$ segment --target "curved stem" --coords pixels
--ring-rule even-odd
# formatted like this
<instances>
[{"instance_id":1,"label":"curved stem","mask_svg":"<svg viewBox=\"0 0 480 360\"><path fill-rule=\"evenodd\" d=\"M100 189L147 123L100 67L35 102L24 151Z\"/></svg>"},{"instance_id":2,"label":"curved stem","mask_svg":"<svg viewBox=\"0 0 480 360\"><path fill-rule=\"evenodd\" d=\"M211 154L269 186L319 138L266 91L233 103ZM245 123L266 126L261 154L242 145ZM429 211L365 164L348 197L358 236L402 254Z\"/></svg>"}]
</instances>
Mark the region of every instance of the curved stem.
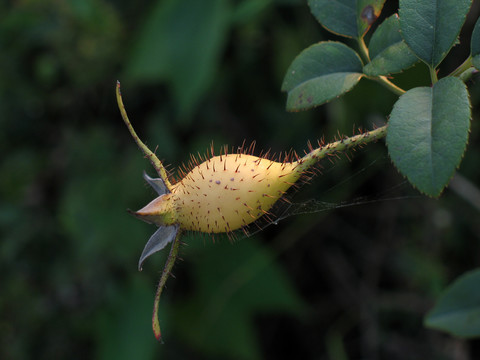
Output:
<instances>
[{"instance_id":1,"label":"curved stem","mask_svg":"<svg viewBox=\"0 0 480 360\"><path fill-rule=\"evenodd\" d=\"M399 96L403 95L406 91L396 85L389 80L384 76L377 76L373 77L367 77L370 79L378 82L385 87L394 93Z\"/></svg>"},{"instance_id":2,"label":"curved stem","mask_svg":"<svg viewBox=\"0 0 480 360\"><path fill-rule=\"evenodd\" d=\"M155 296L154 303L152 318L152 326L155 337L158 341L162 342L160 326L158 316L160 298L164 287L169 276L170 276L173 266L178 255L179 247L181 242L180 241L181 231L179 231L176 237L173 242L170 252L159 282Z\"/></svg>"},{"instance_id":3,"label":"curved stem","mask_svg":"<svg viewBox=\"0 0 480 360\"><path fill-rule=\"evenodd\" d=\"M171 191L172 186L168 179L167 173L161 161L157 157L140 139L133 128L127 115L123 102L120 89L120 83L121 82L117 81L116 89L116 93L117 103L123 119L130 133L137 144L142 151L149 160L157 172L164 182L169 191Z\"/></svg>"}]
</instances>

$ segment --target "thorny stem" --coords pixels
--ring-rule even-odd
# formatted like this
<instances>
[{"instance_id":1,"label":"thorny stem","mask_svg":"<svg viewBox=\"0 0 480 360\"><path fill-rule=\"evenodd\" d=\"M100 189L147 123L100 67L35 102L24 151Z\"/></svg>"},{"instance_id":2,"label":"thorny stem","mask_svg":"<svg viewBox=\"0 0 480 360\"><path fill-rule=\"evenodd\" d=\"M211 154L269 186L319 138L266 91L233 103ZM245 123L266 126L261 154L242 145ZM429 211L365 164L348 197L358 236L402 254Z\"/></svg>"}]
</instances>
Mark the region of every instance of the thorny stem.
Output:
<instances>
[{"instance_id":1,"label":"thorny stem","mask_svg":"<svg viewBox=\"0 0 480 360\"><path fill-rule=\"evenodd\" d=\"M339 152L347 150L350 148L370 143L386 136L387 132L387 124L381 127L371 131L365 132L361 134L336 141L328 144L312 151L299 160L302 171L307 169L320 160L325 157Z\"/></svg>"},{"instance_id":2,"label":"thorny stem","mask_svg":"<svg viewBox=\"0 0 480 360\"><path fill-rule=\"evenodd\" d=\"M149 160L157 172L164 182L167 188L171 191L172 186L168 179L167 173L161 161L157 157L140 139L133 128L127 115L123 102L120 89L120 83L121 82L117 81L116 92L117 103L123 119L130 133L139 147L145 155Z\"/></svg>"},{"instance_id":3,"label":"thorny stem","mask_svg":"<svg viewBox=\"0 0 480 360\"><path fill-rule=\"evenodd\" d=\"M180 230L174 240L168 257L160 279L158 285L157 290L155 295L153 311L152 318L152 325L153 331L155 336L158 341L162 342L160 326L158 316L160 297L167 280L171 273L174 264L178 254L180 243L181 232Z\"/></svg>"}]
</instances>

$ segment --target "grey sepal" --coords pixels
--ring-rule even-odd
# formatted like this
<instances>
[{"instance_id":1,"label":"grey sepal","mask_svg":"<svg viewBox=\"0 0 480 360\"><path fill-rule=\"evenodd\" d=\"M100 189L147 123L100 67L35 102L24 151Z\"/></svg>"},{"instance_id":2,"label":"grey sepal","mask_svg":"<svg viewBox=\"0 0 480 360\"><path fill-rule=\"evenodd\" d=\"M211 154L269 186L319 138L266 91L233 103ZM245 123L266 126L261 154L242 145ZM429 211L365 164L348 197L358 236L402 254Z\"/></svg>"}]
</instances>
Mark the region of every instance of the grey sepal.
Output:
<instances>
[{"instance_id":1,"label":"grey sepal","mask_svg":"<svg viewBox=\"0 0 480 360\"><path fill-rule=\"evenodd\" d=\"M168 192L168 190L164 182L161 178L152 178L147 175L144 171L143 176L144 178L147 182L155 191L160 197Z\"/></svg>"},{"instance_id":2,"label":"grey sepal","mask_svg":"<svg viewBox=\"0 0 480 360\"><path fill-rule=\"evenodd\" d=\"M149 256L161 250L169 243L175 238L178 232L178 225L173 225L169 226L160 226L154 234L150 238L144 248L139 260L138 268L141 272L143 263Z\"/></svg>"}]
</instances>

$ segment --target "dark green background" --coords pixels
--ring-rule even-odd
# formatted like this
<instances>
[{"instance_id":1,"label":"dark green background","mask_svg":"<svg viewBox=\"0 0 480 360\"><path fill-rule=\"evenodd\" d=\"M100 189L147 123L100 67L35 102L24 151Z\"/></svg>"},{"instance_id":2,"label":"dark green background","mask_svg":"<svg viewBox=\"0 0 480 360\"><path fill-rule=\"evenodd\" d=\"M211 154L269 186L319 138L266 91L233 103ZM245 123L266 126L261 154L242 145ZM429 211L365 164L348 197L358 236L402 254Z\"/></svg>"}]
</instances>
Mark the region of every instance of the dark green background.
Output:
<instances>
[{"instance_id":1,"label":"dark green background","mask_svg":"<svg viewBox=\"0 0 480 360\"><path fill-rule=\"evenodd\" d=\"M303 1L243 0L112 1L102 0L1 1L0 6L0 359L268 359L291 358L314 359L451 359L457 353L472 358L480 356L479 341L461 341L422 326L422 318L442 289L463 272L480 266L480 206L472 191L456 182L437 201L418 195L391 165L382 142L349 153L348 157L321 164L320 173L290 198L297 203L313 200L351 206L332 208L317 203L311 213L289 217L249 238L239 235L232 245L223 237L188 235L181 253L184 261L178 262L161 301L160 318L166 344L157 344L150 329L151 310L156 283L165 260L165 252L149 258L140 274L136 263L146 240L155 229L126 214L126 208L139 209L155 196L141 178L142 170L155 174L123 126L114 97L115 80L121 80L125 104L138 133L174 171L194 153L204 153L210 144L236 146L256 140L258 149L270 149L276 153L292 149L302 153L308 140L331 139L338 133L349 135L357 128L383 124L397 98L379 85L363 79L351 93L320 108L302 113L287 113L280 88L286 68L302 49L323 39L343 40L322 30ZM468 149L459 172L478 189L480 154L478 123L480 90L478 75L469 84L474 115ZM479 12L479 2L475 1L460 42L442 65L440 75L447 74L462 62L469 52L469 35ZM429 84L427 67L420 65L399 76L398 83L405 88ZM388 0L383 17L393 14L397 2Z\"/></svg>"}]
</instances>

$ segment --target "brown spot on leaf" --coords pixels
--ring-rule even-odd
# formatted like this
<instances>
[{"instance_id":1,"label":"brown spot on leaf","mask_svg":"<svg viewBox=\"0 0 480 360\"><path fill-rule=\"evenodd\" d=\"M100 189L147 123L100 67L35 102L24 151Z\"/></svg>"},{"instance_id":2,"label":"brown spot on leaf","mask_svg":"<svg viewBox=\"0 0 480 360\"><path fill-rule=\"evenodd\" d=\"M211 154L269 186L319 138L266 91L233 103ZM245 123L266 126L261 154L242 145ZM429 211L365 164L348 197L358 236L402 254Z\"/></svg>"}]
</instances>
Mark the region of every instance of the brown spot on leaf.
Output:
<instances>
[{"instance_id":1,"label":"brown spot on leaf","mask_svg":"<svg viewBox=\"0 0 480 360\"><path fill-rule=\"evenodd\" d=\"M365 21L366 21L369 26L373 24L377 18L377 16L375 13L375 11L372 5L368 5L362 10L361 14L361 18Z\"/></svg>"}]
</instances>

